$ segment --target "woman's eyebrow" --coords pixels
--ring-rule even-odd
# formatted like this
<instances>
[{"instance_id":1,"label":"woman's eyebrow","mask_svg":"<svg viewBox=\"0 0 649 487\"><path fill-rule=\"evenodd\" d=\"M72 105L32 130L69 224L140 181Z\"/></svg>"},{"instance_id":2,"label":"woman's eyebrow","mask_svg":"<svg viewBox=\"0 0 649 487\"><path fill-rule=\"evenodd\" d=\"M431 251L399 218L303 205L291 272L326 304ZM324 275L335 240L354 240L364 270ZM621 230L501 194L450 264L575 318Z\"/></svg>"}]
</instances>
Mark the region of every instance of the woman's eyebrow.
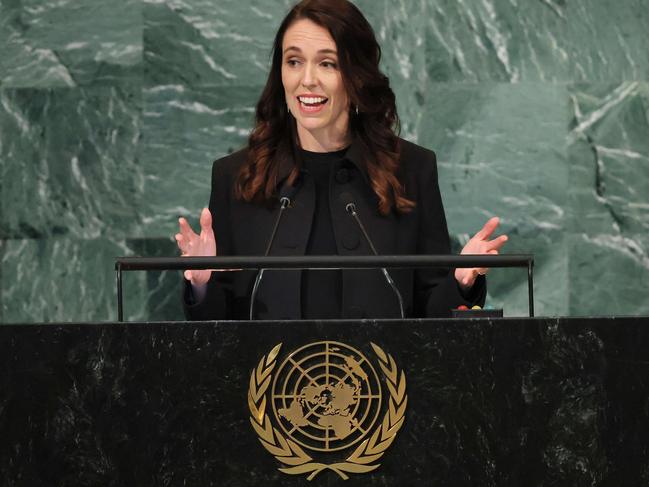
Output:
<instances>
[{"instance_id":1,"label":"woman's eyebrow","mask_svg":"<svg viewBox=\"0 0 649 487\"><path fill-rule=\"evenodd\" d=\"M320 54L330 54L337 55L337 51L336 50L328 49L322 49L318 51L316 51ZM295 46L288 46L284 51L284 53L291 51L302 52L302 51L299 47Z\"/></svg>"}]
</instances>

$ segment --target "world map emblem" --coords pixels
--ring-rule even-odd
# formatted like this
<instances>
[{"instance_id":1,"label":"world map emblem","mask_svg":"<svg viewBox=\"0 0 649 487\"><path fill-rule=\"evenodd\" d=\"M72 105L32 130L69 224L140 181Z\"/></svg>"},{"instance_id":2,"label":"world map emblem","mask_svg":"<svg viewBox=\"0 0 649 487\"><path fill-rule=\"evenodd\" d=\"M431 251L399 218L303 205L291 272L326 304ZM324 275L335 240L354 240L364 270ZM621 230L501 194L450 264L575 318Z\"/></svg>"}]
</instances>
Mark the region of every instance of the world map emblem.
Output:
<instances>
[{"instance_id":1,"label":"world map emblem","mask_svg":"<svg viewBox=\"0 0 649 487\"><path fill-rule=\"evenodd\" d=\"M293 351L284 358L280 357L282 344L277 345L263 357L251 374L248 396L251 423L263 447L283 465L278 469L287 474L308 474L307 480L311 480L322 471L330 470L347 480L350 475L370 472L381 466L378 462L394 440L404 421L407 402L405 373L398 370L394 358L376 344L370 344L374 353L371 360L358 350L344 343L332 341L322 341L308 344Z\"/></svg>"}]
</instances>

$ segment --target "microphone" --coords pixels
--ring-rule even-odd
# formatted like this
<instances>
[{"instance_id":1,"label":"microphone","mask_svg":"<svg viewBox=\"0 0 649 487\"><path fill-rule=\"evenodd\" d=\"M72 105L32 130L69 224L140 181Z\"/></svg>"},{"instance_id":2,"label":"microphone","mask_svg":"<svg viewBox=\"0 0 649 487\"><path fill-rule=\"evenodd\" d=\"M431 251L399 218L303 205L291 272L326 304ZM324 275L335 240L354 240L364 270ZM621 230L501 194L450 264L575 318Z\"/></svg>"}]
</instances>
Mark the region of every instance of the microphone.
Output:
<instances>
[{"instance_id":1,"label":"microphone","mask_svg":"<svg viewBox=\"0 0 649 487\"><path fill-rule=\"evenodd\" d=\"M354 219L358 225L366 241L370 247L374 255L378 256L379 255L357 213L355 204L352 195L348 192L344 192L340 195L340 199L345 205L345 209ZM401 318L405 318L403 303L403 299L401 294L386 268L380 268L387 282L397 297L398 300Z\"/></svg>"},{"instance_id":2,"label":"microphone","mask_svg":"<svg viewBox=\"0 0 649 487\"><path fill-rule=\"evenodd\" d=\"M296 180L296 184L292 186L285 182L280 191L280 207L265 251L264 256L268 256L272 247L276 234L278 228L284 212L290 205L294 197L298 190L299 186ZM254 307L256 295L264 273L264 269L260 269L256 277L251 294L249 310L249 319L254 320Z\"/></svg>"}]
</instances>

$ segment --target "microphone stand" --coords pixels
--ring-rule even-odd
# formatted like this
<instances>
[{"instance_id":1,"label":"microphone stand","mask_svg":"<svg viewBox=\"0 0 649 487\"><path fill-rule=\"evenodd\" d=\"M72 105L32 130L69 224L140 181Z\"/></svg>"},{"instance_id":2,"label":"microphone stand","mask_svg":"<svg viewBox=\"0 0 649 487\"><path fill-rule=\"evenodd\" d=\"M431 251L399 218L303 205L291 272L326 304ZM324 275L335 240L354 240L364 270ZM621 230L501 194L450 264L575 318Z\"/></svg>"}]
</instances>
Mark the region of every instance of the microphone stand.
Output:
<instances>
[{"instance_id":1,"label":"microphone stand","mask_svg":"<svg viewBox=\"0 0 649 487\"><path fill-rule=\"evenodd\" d=\"M280 197L280 209L267 245L264 256L268 256L275 238L276 233L284 211L289 206L291 201L287 196ZM260 269L257 275L252 290L249 311L249 319L254 320L254 307L256 295L264 273L264 269Z\"/></svg>"},{"instance_id":2,"label":"microphone stand","mask_svg":"<svg viewBox=\"0 0 649 487\"><path fill-rule=\"evenodd\" d=\"M356 211L356 205L352 202L348 202L345 207L346 211L354 218L362 232L366 241L369 245L374 255L378 256L379 255L370 238ZM401 318L404 319L405 317L402 295L385 267L382 267L381 270L384 275L387 282L397 296Z\"/></svg>"}]
</instances>

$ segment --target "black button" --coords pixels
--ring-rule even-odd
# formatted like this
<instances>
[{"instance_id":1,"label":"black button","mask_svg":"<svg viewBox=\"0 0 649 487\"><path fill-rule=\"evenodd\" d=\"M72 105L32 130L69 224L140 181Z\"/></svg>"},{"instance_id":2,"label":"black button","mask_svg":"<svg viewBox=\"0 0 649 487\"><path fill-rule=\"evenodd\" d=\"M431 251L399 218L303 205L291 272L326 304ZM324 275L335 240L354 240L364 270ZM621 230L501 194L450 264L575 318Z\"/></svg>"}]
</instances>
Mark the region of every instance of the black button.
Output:
<instances>
[{"instance_id":1,"label":"black button","mask_svg":"<svg viewBox=\"0 0 649 487\"><path fill-rule=\"evenodd\" d=\"M335 172L335 179L337 183L342 184L348 183L350 179L350 173L348 169L346 168L342 168Z\"/></svg>"},{"instance_id":2,"label":"black button","mask_svg":"<svg viewBox=\"0 0 649 487\"><path fill-rule=\"evenodd\" d=\"M352 233L349 234L345 235L342 240L343 246L348 250L353 250L359 247L360 241L358 234Z\"/></svg>"}]
</instances>

